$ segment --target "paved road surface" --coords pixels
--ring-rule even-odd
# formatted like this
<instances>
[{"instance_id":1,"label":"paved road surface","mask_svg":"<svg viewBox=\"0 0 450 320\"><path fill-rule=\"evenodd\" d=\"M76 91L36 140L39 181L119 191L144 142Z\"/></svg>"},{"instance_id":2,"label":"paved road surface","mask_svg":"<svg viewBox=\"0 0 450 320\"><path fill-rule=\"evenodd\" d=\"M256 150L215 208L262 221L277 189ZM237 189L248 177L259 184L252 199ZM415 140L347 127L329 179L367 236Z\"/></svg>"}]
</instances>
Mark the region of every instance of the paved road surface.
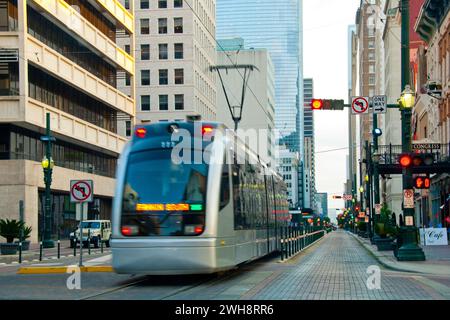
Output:
<instances>
[{"instance_id":1,"label":"paved road surface","mask_svg":"<svg viewBox=\"0 0 450 320\"><path fill-rule=\"evenodd\" d=\"M350 235L341 230L328 235L321 241L286 263L279 263L279 258L269 258L250 264L223 276L143 277L118 275L110 273L90 274L82 274L82 290L67 290L66 285L67 275L17 275L10 273L0 273L0 299L84 299L168 299L172 300L185 299L233 299L320 300L324 299L341 300L373 300L446 299L450 299L450 278L409 273L403 273L381 269L381 290L369 290L366 284L369 275L366 270L371 266L377 266L376 260Z\"/></svg>"}]
</instances>

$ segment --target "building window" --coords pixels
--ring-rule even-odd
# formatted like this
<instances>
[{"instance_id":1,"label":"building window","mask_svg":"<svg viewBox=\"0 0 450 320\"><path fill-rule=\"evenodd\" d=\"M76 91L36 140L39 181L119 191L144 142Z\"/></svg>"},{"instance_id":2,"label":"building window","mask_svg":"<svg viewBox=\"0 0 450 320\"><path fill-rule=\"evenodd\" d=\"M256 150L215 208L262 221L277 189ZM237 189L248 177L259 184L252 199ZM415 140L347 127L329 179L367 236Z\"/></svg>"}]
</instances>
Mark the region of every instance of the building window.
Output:
<instances>
[{"instance_id":1,"label":"building window","mask_svg":"<svg viewBox=\"0 0 450 320\"><path fill-rule=\"evenodd\" d=\"M141 111L150 111L150 96L148 95L142 95L141 98Z\"/></svg>"},{"instance_id":2,"label":"building window","mask_svg":"<svg viewBox=\"0 0 450 320\"><path fill-rule=\"evenodd\" d=\"M174 18L174 33L183 33L183 18Z\"/></svg>"},{"instance_id":3,"label":"building window","mask_svg":"<svg viewBox=\"0 0 450 320\"><path fill-rule=\"evenodd\" d=\"M150 70L141 70L141 85L144 86L150 85Z\"/></svg>"},{"instance_id":4,"label":"building window","mask_svg":"<svg viewBox=\"0 0 450 320\"><path fill-rule=\"evenodd\" d=\"M375 75L369 75L369 85L375 85L376 79L375 80Z\"/></svg>"},{"instance_id":5,"label":"building window","mask_svg":"<svg viewBox=\"0 0 450 320\"><path fill-rule=\"evenodd\" d=\"M165 111L168 110L168 95L159 95L159 110Z\"/></svg>"},{"instance_id":6,"label":"building window","mask_svg":"<svg viewBox=\"0 0 450 320\"><path fill-rule=\"evenodd\" d=\"M150 33L149 20L150 19L140 19L141 33L142 34L148 34Z\"/></svg>"},{"instance_id":7,"label":"building window","mask_svg":"<svg viewBox=\"0 0 450 320\"><path fill-rule=\"evenodd\" d=\"M140 9L149 9L149 0L141 0L140 3Z\"/></svg>"},{"instance_id":8,"label":"building window","mask_svg":"<svg viewBox=\"0 0 450 320\"><path fill-rule=\"evenodd\" d=\"M131 136L131 121L127 120L129 121L126 121L125 135L128 137Z\"/></svg>"},{"instance_id":9,"label":"building window","mask_svg":"<svg viewBox=\"0 0 450 320\"><path fill-rule=\"evenodd\" d=\"M159 18L158 21L158 30L159 34L167 34L167 18Z\"/></svg>"},{"instance_id":10,"label":"building window","mask_svg":"<svg viewBox=\"0 0 450 320\"><path fill-rule=\"evenodd\" d=\"M175 69L174 72L175 80L175 84L184 84L184 69Z\"/></svg>"},{"instance_id":11,"label":"building window","mask_svg":"<svg viewBox=\"0 0 450 320\"><path fill-rule=\"evenodd\" d=\"M125 10L126 9L130 9L129 2L129 0L125 0L124 3Z\"/></svg>"},{"instance_id":12,"label":"building window","mask_svg":"<svg viewBox=\"0 0 450 320\"><path fill-rule=\"evenodd\" d=\"M183 59L184 57L184 52L183 43L175 43L174 46L174 58L177 59Z\"/></svg>"},{"instance_id":13,"label":"building window","mask_svg":"<svg viewBox=\"0 0 450 320\"><path fill-rule=\"evenodd\" d=\"M184 95L182 94L177 94L179 95L175 95L175 110L184 110Z\"/></svg>"},{"instance_id":14,"label":"building window","mask_svg":"<svg viewBox=\"0 0 450 320\"><path fill-rule=\"evenodd\" d=\"M130 86L131 81L131 77L127 72L125 75L125 86Z\"/></svg>"},{"instance_id":15,"label":"building window","mask_svg":"<svg viewBox=\"0 0 450 320\"><path fill-rule=\"evenodd\" d=\"M182 8L183 6L183 0L174 0L174 8Z\"/></svg>"},{"instance_id":16,"label":"building window","mask_svg":"<svg viewBox=\"0 0 450 320\"><path fill-rule=\"evenodd\" d=\"M141 60L149 60L150 58L150 45L146 44L142 44L141 47Z\"/></svg>"},{"instance_id":17,"label":"building window","mask_svg":"<svg viewBox=\"0 0 450 320\"><path fill-rule=\"evenodd\" d=\"M167 0L159 0L158 3L158 8L167 8Z\"/></svg>"},{"instance_id":18,"label":"building window","mask_svg":"<svg viewBox=\"0 0 450 320\"><path fill-rule=\"evenodd\" d=\"M369 65L369 73L375 73L375 66L376 65L373 64Z\"/></svg>"},{"instance_id":19,"label":"building window","mask_svg":"<svg viewBox=\"0 0 450 320\"><path fill-rule=\"evenodd\" d=\"M373 52L369 52L368 57L369 60L375 60L375 53Z\"/></svg>"},{"instance_id":20,"label":"building window","mask_svg":"<svg viewBox=\"0 0 450 320\"><path fill-rule=\"evenodd\" d=\"M166 69L160 69L159 72L159 84L162 85L168 85L168 70Z\"/></svg>"},{"instance_id":21,"label":"building window","mask_svg":"<svg viewBox=\"0 0 450 320\"><path fill-rule=\"evenodd\" d=\"M159 59L162 60L167 60L168 58L168 44L159 44Z\"/></svg>"},{"instance_id":22,"label":"building window","mask_svg":"<svg viewBox=\"0 0 450 320\"><path fill-rule=\"evenodd\" d=\"M124 49L127 54L130 54L131 50L130 49L130 45L126 45L125 44Z\"/></svg>"}]
</instances>

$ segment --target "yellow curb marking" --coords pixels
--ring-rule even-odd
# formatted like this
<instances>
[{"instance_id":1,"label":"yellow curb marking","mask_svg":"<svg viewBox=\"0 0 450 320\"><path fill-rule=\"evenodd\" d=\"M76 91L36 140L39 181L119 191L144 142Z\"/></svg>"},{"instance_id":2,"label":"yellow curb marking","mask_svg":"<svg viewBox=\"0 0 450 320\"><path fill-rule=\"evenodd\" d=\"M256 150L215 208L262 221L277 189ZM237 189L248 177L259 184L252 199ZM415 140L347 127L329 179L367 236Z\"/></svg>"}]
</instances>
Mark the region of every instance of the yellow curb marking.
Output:
<instances>
[{"instance_id":1,"label":"yellow curb marking","mask_svg":"<svg viewBox=\"0 0 450 320\"><path fill-rule=\"evenodd\" d=\"M17 274L63 274L67 273L67 269L77 267L76 265L72 266L50 267L23 267L18 270ZM85 266L80 268L80 272L114 272L112 266Z\"/></svg>"}]
</instances>

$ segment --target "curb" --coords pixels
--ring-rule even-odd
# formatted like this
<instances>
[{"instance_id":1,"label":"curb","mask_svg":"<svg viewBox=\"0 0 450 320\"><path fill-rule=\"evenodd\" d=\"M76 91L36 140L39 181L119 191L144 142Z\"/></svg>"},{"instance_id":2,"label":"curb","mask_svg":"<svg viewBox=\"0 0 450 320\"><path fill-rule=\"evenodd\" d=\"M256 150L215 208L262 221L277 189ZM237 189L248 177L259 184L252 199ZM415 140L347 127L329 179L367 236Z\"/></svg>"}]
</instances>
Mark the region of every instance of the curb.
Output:
<instances>
[{"instance_id":1,"label":"curb","mask_svg":"<svg viewBox=\"0 0 450 320\"><path fill-rule=\"evenodd\" d=\"M421 271L417 271L406 269L404 269L397 267L385 262L370 249L372 248L369 247L364 243L355 235L350 232L349 232L358 242L369 254L377 260L379 264L380 264L387 269L395 271L410 273L421 274L431 274L426 272Z\"/></svg>"},{"instance_id":2,"label":"curb","mask_svg":"<svg viewBox=\"0 0 450 320\"><path fill-rule=\"evenodd\" d=\"M65 266L43 267L20 267L16 274L61 274L72 273L78 269L82 272L98 273L103 272L105 273L114 272L112 266L84 266L80 268L76 265L71 266Z\"/></svg>"}]
</instances>

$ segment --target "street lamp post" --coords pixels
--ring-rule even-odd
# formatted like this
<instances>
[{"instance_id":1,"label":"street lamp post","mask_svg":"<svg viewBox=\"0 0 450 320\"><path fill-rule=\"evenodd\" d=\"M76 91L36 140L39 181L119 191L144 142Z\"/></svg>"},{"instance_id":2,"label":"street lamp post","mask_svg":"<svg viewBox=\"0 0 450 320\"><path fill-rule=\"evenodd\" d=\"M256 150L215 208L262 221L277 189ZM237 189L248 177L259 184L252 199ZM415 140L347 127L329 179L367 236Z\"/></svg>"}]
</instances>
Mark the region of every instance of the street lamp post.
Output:
<instances>
[{"instance_id":1,"label":"street lamp post","mask_svg":"<svg viewBox=\"0 0 450 320\"><path fill-rule=\"evenodd\" d=\"M46 113L46 136L42 136L40 140L46 143L46 153L44 158L41 163L43 168L44 174L45 191L44 210L44 225L43 244L42 244L44 248L54 248L54 241L50 238L52 238L52 223L51 200L51 194L52 172L54 164L51 154L51 143L56 139L51 136L50 127L50 113Z\"/></svg>"},{"instance_id":2,"label":"street lamp post","mask_svg":"<svg viewBox=\"0 0 450 320\"><path fill-rule=\"evenodd\" d=\"M401 65L402 90L404 90L400 99L400 103L402 127L402 153L410 153L412 149L411 122L412 114L412 108L414 105L414 92L412 92L410 87L411 83L410 78L410 30L410 0L401 0L401 14L402 18L401 29L401 56L402 60ZM405 225L400 228L400 234L402 246L398 250L397 259L400 261L422 261L426 259L423 251L418 244L417 231L414 220L414 208L405 208L405 203L403 206L403 213ZM404 168L403 175L403 190L414 190L412 167Z\"/></svg>"}]
</instances>

